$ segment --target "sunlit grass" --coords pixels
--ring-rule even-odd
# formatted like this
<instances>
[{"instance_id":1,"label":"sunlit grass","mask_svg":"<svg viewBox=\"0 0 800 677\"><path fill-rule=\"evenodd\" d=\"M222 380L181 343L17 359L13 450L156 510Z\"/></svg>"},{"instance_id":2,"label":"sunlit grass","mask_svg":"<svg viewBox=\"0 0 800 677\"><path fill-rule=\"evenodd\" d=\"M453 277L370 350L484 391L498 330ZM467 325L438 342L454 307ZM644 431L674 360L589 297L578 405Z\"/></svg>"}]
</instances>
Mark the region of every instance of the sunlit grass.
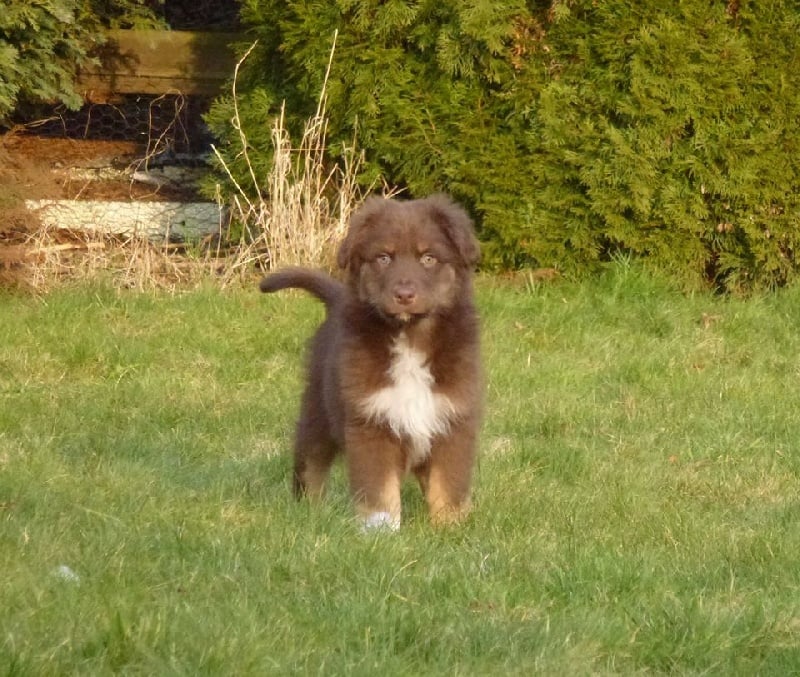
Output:
<instances>
[{"instance_id":1,"label":"sunlit grass","mask_svg":"<svg viewBox=\"0 0 800 677\"><path fill-rule=\"evenodd\" d=\"M747 300L681 295L621 263L595 283L535 285L480 279L487 378L487 408L472 518L458 529L434 531L415 486L406 487L407 521L399 534L363 537L353 523L342 472L337 471L329 500L317 508L290 499L290 446L302 377L302 347L322 315L318 305L299 294L261 297L254 291L202 289L181 295L125 293L98 287L57 291L44 299L9 295L0 301L0 662L8 674L538 674L790 674L800 669L800 449L800 420L795 413L800 365L800 291Z\"/></svg>"}]
</instances>

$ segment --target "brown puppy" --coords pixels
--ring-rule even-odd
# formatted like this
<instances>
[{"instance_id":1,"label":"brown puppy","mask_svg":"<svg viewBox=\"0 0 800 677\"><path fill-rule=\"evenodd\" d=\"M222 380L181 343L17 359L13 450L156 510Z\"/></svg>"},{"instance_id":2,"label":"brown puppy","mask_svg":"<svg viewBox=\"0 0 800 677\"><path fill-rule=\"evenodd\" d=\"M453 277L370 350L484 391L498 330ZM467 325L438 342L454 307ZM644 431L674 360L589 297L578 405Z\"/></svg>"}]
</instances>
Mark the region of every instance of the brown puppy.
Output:
<instances>
[{"instance_id":1,"label":"brown puppy","mask_svg":"<svg viewBox=\"0 0 800 677\"><path fill-rule=\"evenodd\" d=\"M451 523L464 517L469 511L471 482L481 410L482 377L480 365L478 320L472 297L472 271L480 256L469 215L442 194L405 202L371 197L354 216L338 254L338 265L347 272L345 285L323 273L300 268L287 269L263 278L260 287L265 293L296 286L307 290L326 303L327 317L312 341L308 380L296 432L294 478L295 494L321 495L336 453L344 450L352 496L365 527L399 527L401 514L400 495L403 476L412 471L421 483L434 523Z\"/></svg>"}]
</instances>

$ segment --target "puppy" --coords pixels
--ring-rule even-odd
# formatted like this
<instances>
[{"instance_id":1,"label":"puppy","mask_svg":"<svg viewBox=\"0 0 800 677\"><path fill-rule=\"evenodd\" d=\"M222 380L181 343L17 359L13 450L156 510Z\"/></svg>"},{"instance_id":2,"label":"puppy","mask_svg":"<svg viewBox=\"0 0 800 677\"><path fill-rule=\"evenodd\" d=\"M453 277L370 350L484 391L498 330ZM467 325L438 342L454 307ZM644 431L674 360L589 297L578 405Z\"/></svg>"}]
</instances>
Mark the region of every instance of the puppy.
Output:
<instances>
[{"instance_id":1,"label":"puppy","mask_svg":"<svg viewBox=\"0 0 800 677\"><path fill-rule=\"evenodd\" d=\"M479 257L479 246L468 214L442 194L418 200L396 201L371 196L352 217L347 234L338 252L337 263L344 271L344 284L323 273L301 268L291 268L266 276L259 286L265 293L298 286L325 302L328 315L313 338L294 451L294 488L296 495L322 496L332 462L340 451L344 453L352 498L365 528L380 527L398 528L401 520L401 483L412 472L421 484L433 523L446 524L464 519L470 508L470 488L481 414L482 388L478 317L473 303L472 274Z\"/></svg>"}]
</instances>

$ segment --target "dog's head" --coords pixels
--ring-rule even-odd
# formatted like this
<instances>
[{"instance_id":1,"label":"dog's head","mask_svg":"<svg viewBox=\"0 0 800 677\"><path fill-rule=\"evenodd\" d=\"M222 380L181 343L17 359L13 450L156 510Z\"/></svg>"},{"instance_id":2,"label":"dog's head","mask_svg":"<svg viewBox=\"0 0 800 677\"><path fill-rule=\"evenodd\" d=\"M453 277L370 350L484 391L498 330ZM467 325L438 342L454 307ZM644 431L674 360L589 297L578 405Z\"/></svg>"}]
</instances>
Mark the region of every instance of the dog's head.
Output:
<instances>
[{"instance_id":1,"label":"dog's head","mask_svg":"<svg viewBox=\"0 0 800 677\"><path fill-rule=\"evenodd\" d=\"M361 300L371 305L385 317L404 323L453 306L463 291L480 256L478 241L475 237L471 220L465 211L444 195L435 195L424 199L409 201L395 201L372 196L353 216L347 233L338 253L338 265L347 271L349 283Z\"/></svg>"}]
</instances>

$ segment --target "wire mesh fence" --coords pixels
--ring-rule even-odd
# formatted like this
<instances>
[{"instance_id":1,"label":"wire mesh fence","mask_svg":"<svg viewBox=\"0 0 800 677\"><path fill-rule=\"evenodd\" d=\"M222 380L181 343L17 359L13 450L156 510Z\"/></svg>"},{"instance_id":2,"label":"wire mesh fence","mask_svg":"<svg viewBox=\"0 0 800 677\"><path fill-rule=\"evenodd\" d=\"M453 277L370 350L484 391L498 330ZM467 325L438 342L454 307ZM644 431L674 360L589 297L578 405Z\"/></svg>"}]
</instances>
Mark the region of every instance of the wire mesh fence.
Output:
<instances>
[{"instance_id":1,"label":"wire mesh fence","mask_svg":"<svg viewBox=\"0 0 800 677\"><path fill-rule=\"evenodd\" d=\"M39 136L75 139L130 141L141 145L148 155L170 151L176 155L196 155L207 151L213 138L202 118L210 104L210 96L187 96L177 93L158 95L142 95L136 94L120 95L114 103L87 103L77 111L69 111L62 105L48 108L38 107L38 111L28 113L25 126L28 131Z\"/></svg>"},{"instance_id":2,"label":"wire mesh fence","mask_svg":"<svg viewBox=\"0 0 800 677\"><path fill-rule=\"evenodd\" d=\"M147 4L156 16L162 17L172 30L216 30L221 29L228 30L237 28L239 24L239 0L148 0Z\"/></svg>"}]
</instances>

